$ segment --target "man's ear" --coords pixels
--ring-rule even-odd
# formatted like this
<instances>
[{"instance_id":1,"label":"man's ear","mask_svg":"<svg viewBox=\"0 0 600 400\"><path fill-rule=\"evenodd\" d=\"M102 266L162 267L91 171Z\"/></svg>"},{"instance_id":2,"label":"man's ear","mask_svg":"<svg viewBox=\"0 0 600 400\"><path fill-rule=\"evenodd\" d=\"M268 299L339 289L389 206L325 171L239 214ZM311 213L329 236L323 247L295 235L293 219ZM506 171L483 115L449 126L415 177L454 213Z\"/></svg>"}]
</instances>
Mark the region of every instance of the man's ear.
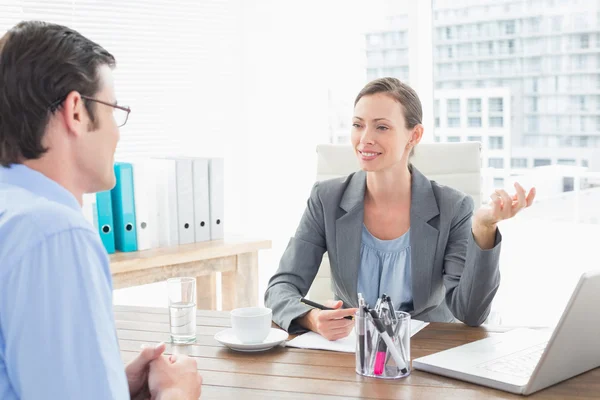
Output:
<instances>
[{"instance_id":1,"label":"man's ear","mask_svg":"<svg viewBox=\"0 0 600 400\"><path fill-rule=\"evenodd\" d=\"M84 101L78 91L72 91L66 97L60 110L63 119L69 133L73 135L81 135L86 132L89 121L89 115L85 106Z\"/></svg>"}]
</instances>

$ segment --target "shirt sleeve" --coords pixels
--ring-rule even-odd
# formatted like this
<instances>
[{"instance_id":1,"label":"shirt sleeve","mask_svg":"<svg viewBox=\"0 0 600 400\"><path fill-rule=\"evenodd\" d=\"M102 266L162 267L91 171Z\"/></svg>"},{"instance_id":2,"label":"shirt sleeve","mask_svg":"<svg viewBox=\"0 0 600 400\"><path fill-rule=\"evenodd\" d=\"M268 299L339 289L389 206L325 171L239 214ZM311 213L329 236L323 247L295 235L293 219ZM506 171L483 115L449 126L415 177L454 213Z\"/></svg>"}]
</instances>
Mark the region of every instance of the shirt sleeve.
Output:
<instances>
[{"instance_id":1,"label":"shirt sleeve","mask_svg":"<svg viewBox=\"0 0 600 400\"><path fill-rule=\"evenodd\" d=\"M22 399L50 398L55 399L129 399L128 387L118 346L112 306L112 284L108 258L98 239L93 232L80 228L51 235L35 245L13 264L6 276L0 279L0 320L5 342L5 361L10 383L18 397Z\"/></svg>"}]
</instances>

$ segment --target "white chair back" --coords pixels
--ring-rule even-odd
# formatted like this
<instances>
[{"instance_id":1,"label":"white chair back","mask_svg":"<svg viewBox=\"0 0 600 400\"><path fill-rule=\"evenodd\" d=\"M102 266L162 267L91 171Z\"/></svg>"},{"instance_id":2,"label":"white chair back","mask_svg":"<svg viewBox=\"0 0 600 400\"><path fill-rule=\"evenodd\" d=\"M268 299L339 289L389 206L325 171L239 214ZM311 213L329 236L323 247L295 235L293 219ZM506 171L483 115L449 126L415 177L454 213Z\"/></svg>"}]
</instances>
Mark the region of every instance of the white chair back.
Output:
<instances>
[{"instance_id":1,"label":"white chair back","mask_svg":"<svg viewBox=\"0 0 600 400\"><path fill-rule=\"evenodd\" d=\"M479 142L462 142L458 143L422 143L417 146L411 162L417 168L429 179L464 192L472 197L476 208L481 204L482 195L481 190L481 146ZM359 170L359 164L352 147L348 145L340 145L325 144L317 146L318 159L317 164L317 181L325 180L348 175L353 172ZM317 275L312 285L308 296L314 301L323 302L328 299L333 299L329 261L326 253Z\"/></svg>"}]
</instances>

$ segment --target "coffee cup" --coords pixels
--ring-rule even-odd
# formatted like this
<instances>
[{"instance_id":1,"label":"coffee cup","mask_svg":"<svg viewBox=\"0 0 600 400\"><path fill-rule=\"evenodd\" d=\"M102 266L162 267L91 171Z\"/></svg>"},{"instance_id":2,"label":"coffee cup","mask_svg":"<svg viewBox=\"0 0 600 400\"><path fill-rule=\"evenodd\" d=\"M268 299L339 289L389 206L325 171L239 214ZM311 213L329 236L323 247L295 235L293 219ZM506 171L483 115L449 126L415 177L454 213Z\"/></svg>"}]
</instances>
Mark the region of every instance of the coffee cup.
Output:
<instances>
[{"instance_id":1,"label":"coffee cup","mask_svg":"<svg viewBox=\"0 0 600 400\"><path fill-rule=\"evenodd\" d=\"M268 308L254 307L246 307L232 310L230 314L233 331L237 338L244 344L254 344L263 342L269 334L271 328L272 314L272 310Z\"/></svg>"}]
</instances>

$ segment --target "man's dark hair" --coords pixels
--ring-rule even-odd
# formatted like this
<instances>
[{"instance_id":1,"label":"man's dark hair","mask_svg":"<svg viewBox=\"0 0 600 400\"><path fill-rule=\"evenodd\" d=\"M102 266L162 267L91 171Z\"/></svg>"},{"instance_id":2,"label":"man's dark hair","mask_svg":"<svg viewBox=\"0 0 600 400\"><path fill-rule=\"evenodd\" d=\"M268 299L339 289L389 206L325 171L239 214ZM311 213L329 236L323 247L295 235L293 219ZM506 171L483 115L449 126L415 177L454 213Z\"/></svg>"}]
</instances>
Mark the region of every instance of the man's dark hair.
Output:
<instances>
[{"instance_id":1,"label":"man's dark hair","mask_svg":"<svg viewBox=\"0 0 600 400\"><path fill-rule=\"evenodd\" d=\"M0 164L6 166L26 160L40 158L48 149L43 146L42 141L51 114L57 110L70 92L76 91L84 96L93 97L100 89L99 66L106 65L114 69L116 59L103 48L72 29L64 26L37 21L28 21L20 23L8 31L0 40ZM90 118L94 121L94 103L83 100Z\"/></svg>"}]
</instances>

